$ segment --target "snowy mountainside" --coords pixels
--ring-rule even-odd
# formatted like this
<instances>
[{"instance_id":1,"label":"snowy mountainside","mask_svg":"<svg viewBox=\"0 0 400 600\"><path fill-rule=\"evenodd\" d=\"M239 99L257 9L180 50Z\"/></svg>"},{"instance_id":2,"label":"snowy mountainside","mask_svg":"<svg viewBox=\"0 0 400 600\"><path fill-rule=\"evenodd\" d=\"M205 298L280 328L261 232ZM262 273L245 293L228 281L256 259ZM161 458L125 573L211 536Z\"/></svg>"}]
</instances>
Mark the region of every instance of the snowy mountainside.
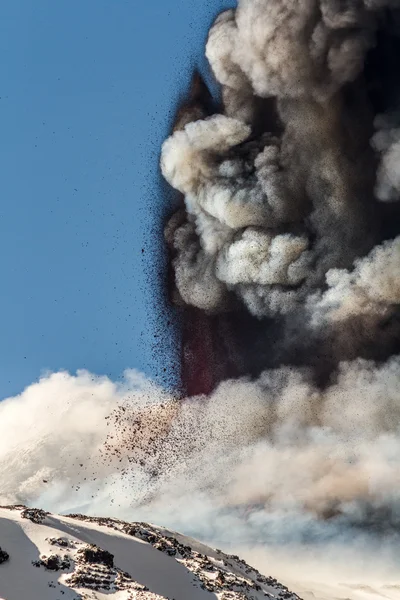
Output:
<instances>
[{"instance_id":1,"label":"snowy mountainside","mask_svg":"<svg viewBox=\"0 0 400 600\"><path fill-rule=\"evenodd\" d=\"M96 518L80 515L60 516L22 506L0 507L0 600L205 600L214 598L220 600L259 600L267 598L279 600L298 600L298 596L270 577L265 577L236 556L225 554L179 534L145 523L132 523L110 518Z\"/></svg>"}]
</instances>

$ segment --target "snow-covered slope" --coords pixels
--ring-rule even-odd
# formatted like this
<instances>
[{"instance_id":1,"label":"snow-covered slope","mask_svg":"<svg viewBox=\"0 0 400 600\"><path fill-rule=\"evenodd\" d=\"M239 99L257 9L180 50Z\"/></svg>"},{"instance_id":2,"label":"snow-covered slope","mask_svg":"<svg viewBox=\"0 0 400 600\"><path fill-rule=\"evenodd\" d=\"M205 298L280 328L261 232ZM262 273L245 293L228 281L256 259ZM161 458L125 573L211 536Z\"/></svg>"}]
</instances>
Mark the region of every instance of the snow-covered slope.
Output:
<instances>
[{"instance_id":1,"label":"snow-covered slope","mask_svg":"<svg viewBox=\"0 0 400 600\"><path fill-rule=\"evenodd\" d=\"M272 578L265 577L236 556L228 555L173 532L144 523L129 523L115 519L86 517L81 515L58 516L39 510L18 506L0 508L0 600L174 600L203 600L215 598L221 600L259 600L267 598L282 600L298 600L298 596Z\"/></svg>"}]
</instances>

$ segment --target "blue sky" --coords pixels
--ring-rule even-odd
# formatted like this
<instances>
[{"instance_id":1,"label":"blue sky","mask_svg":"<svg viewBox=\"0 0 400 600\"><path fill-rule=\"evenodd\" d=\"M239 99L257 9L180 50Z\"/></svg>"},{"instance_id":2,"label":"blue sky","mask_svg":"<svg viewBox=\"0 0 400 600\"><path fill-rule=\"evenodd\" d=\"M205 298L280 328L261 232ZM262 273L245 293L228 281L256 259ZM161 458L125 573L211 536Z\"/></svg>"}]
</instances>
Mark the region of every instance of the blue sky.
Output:
<instances>
[{"instance_id":1,"label":"blue sky","mask_svg":"<svg viewBox=\"0 0 400 600\"><path fill-rule=\"evenodd\" d=\"M74 2L47 0L14 0L0 5L1 90L0 95L2 190L0 217L0 256L2 291L0 298L0 398L17 393L47 370L84 368L116 378L126 367L134 367L156 377L173 363L173 345L162 335L165 319L156 314L157 282L149 274L161 257L158 232L167 201L161 189L158 168L159 146L169 130L171 116L189 83L192 65L203 65L204 41L209 25L220 10L233 4L229 1L166 0L86 0Z\"/></svg>"}]
</instances>

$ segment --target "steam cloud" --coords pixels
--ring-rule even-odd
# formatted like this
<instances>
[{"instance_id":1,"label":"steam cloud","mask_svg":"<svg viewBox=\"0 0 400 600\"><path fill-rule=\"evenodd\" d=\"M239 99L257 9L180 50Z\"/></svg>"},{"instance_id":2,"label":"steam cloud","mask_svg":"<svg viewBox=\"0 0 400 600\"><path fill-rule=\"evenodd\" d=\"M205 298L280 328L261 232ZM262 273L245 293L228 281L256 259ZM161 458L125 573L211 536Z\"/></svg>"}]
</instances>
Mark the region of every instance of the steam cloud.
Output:
<instances>
[{"instance_id":1,"label":"steam cloud","mask_svg":"<svg viewBox=\"0 0 400 600\"><path fill-rule=\"evenodd\" d=\"M341 364L335 381L322 391L312 382L312 371L286 367L267 371L257 380L228 380L219 385L213 394L179 401L130 370L119 384L83 371L74 376L64 373L49 374L17 396L0 402L0 465L2 476L0 503L25 503L60 512L80 512L111 515L132 520L156 521L206 540L216 545L246 552L266 571L266 553L275 573L298 583L299 575L291 566L292 552L300 552L298 559L306 562L309 575L329 565L331 577L338 560L346 556L359 569L369 561L372 577L383 570L386 584L395 575L400 521L400 357L395 357L381 365L363 360ZM314 547L318 552L309 565L306 552ZM336 577L349 576L341 561ZM319 554L323 548L326 562ZM324 571L325 585L329 579Z\"/></svg>"},{"instance_id":2,"label":"steam cloud","mask_svg":"<svg viewBox=\"0 0 400 600\"><path fill-rule=\"evenodd\" d=\"M239 545L304 543L353 545L398 544L400 524L400 354L399 339L400 269L400 119L400 84L392 52L400 46L399 2L392 0L239 0L237 9L222 13L211 28L205 52L222 91L222 105L213 111L198 93L179 113L174 131L162 146L161 167L166 180L184 197L184 204L166 226L166 238L171 250L176 300L186 310L192 305L212 318L231 315L231 323L240 323L248 312L257 320L257 333L242 348L242 366L253 362L255 352L261 355L258 372L222 381L211 394L179 400L129 371L121 385L86 373L48 375L20 395L0 403L0 463L2 474L1 501L35 503L57 511L111 512L122 517L158 521L216 543L228 540ZM270 332L275 335L274 347L269 349Z\"/></svg>"},{"instance_id":3,"label":"steam cloud","mask_svg":"<svg viewBox=\"0 0 400 600\"><path fill-rule=\"evenodd\" d=\"M381 511L385 514L385 527L400 526L400 357L394 357L381 366L363 360L341 364L336 382L322 391L315 386L309 371L284 368L264 372L258 380L229 380L221 384L212 395L178 401L133 372L127 372L121 385L83 371L74 376L63 373L51 374L29 387L18 397L7 399L0 404L1 460L2 477L1 502L21 502L36 503L42 498L47 507L73 511L78 505L117 502L130 497L122 511L132 510L132 496L151 513L151 506L174 500L172 507L203 494L217 509L253 507L249 527L261 516L266 522L277 515L291 514L310 522L306 514L327 518L338 528L345 524L356 527L366 521L379 528ZM126 492L120 496L122 481Z\"/></svg>"}]
</instances>

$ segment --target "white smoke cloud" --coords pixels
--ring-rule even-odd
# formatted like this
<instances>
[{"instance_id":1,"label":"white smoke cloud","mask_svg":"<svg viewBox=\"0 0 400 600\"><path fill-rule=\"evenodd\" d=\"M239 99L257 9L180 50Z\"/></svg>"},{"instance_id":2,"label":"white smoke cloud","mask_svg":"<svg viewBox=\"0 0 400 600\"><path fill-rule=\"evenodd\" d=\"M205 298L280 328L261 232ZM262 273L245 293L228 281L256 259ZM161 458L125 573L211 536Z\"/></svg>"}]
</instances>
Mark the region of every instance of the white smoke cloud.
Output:
<instances>
[{"instance_id":1,"label":"white smoke cloud","mask_svg":"<svg viewBox=\"0 0 400 600\"><path fill-rule=\"evenodd\" d=\"M51 373L42 377L38 382L29 386L18 396L5 399L0 403L0 463L1 477L0 500L1 504L20 502L29 504L42 501L46 505L62 510L81 502L89 505L103 495L109 503L109 491L105 482L121 478L115 461L104 460L104 447L110 428L108 419L117 406L125 404L132 410L145 407L164 400L166 395L134 370L127 370L121 382L113 382L106 377L100 377L83 370L74 375L65 372ZM84 491L79 493L80 485Z\"/></svg>"},{"instance_id":2,"label":"white smoke cloud","mask_svg":"<svg viewBox=\"0 0 400 600\"><path fill-rule=\"evenodd\" d=\"M358 584L389 584L396 574L400 507L400 357L394 357L382 365L362 360L342 364L336 379L324 390L317 389L308 370L285 367L263 373L257 381L232 380L222 383L212 395L178 401L133 371L127 371L121 383L80 370L75 376L64 372L46 375L18 396L0 402L0 442L1 504L22 503L64 513L77 512L153 522L164 525L245 557L266 573L279 577L307 599L319 589L321 599L338 598L338 582L354 583L356 588L349 588L346 597L357 598Z\"/></svg>"},{"instance_id":3,"label":"white smoke cloud","mask_svg":"<svg viewBox=\"0 0 400 600\"><path fill-rule=\"evenodd\" d=\"M257 283L261 285L284 284L290 284L295 285L299 283L306 277L308 264L308 256L304 251L309 247L307 238L286 234L274 236L264 232L247 228L238 239L234 240L218 258L217 267L218 278L228 284L233 285L240 283Z\"/></svg>"},{"instance_id":4,"label":"white smoke cloud","mask_svg":"<svg viewBox=\"0 0 400 600\"><path fill-rule=\"evenodd\" d=\"M375 188L375 192L378 199L384 202L391 201L400 200L400 130L396 124L396 120L398 123L398 116L388 115L380 115L375 120L375 126L377 130L371 141L373 147L380 156L380 164L377 173L377 179Z\"/></svg>"},{"instance_id":5,"label":"white smoke cloud","mask_svg":"<svg viewBox=\"0 0 400 600\"><path fill-rule=\"evenodd\" d=\"M311 298L309 302L309 306L314 323L317 324L321 321L342 321L354 316L359 316L377 318L386 316L400 304L400 236L393 240L387 241L373 249L370 254L356 261L353 271L335 269L328 272L326 278L328 290Z\"/></svg>"},{"instance_id":6,"label":"white smoke cloud","mask_svg":"<svg viewBox=\"0 0 400 600\"><path fill-rule=\"evenodd\" d=\"M218 18L210 33L206 54L220 83L238 91L251 85L255 94L262 97L272 96L285 97L313 96L319 99L332 94L348 81L352 81L362 69L365 52L373 42L374 19L362 3L339 3L332 0L303 0L299 3L292 0L274 0L267 2L251 0L239 0L237 11L227 11Z\"/></svg>"},{"instance_id":7,"label":"white smoke cloud","mask_svg":"<svg viewBox=\"0 0 400 600\"><path fill-rule=\"evenodd\" d=\"M174 525L195 529L204 536L210 535L210 527L217 527L216 536L222 535L225 521L230 519L237 524L232 540L265 538L273 541L288 536L312 535L319 531L332 534L377 523L383 510L388 528L400 525L400 357L394 357L382 365L362 360L342 364L335 380L324 390L317 389L309 371L286 367L264 372L257 381L231 380L222 383L211 396L192 398L180 402L129 370L120 384L82 371L75 376L64 373L50 374L28 388L19 396L7 399L0 404L0 466L2 474L1 502L38 504L55 511L83 509L92 512L111 511L134 518L145 515L152 520L175 520ZM202 503L200 522L192 509ZM205 513L209 514L207 523L200 524Z\"/></svg>"},{"instance_id":8,"label":"white smoke cloud","mask_svg":"<svg viewBox=\"0 0 400 600\"><path fill-rule=\"evenodd\" d=\"M331 519L337 528L365 523L381 510L386 510L388 525L391 519L399 524L400 516L400 440L399 436L400 398L400 359L396 357L381 365L361 360L341 365L336 381L322 392L313 383L309 372L287 368L267 371L255 382L233 380L222 383L209 398L200 398L185 402L177 415L167 436L170 446L179 457L177 466L158 482L160 503L170 496L177 502L190 504L191 495L209 495L212 502L222 510L230 509L233 513L241 507L247 510L249 522L260 528L265 521L264 533L268 537L268 523L279 515L323 528L324 519ZM162 461L164 445L158 459ZM186 465L182 469L182 456Z\"/></svg>"},{"instance_id":9,"label":"white smoke cloud","mask_svg":"<svg viewBox=\"0 0 400 600\"><path fill-rule=\"evenodd\" d=\"M162 148L161 165L163 174L174 187L185 194L186 205L188 213L195 216L202 231L202 239L206 252L213 252L220 247L221 241L214 247L215 241L208 243L208 236L216 238L202 229L208 224L211 228L213 221L209 220L204 223L203 216L215 219L219 228L216 234L220 239L220 230L224 225L228 232L248 226L272 225L283 220L286 211L279 194L279 176L275 176L277 155L274 139L270 139L271 144L257 151L257 147L252 149L256 154L254 164L258 171L267 171L271 178L258 176L259 183L255 185L253 181L246 183L246 175L250 168L243 157L237 156L231 159L226 155L229 150L247 139L250 134L250 128L241 121L221 115L215 115L207 119L190 123L167 139ZM264 179L270 195L266 199L266 192L263 188Z\"/></svg>"}]
</instances>

